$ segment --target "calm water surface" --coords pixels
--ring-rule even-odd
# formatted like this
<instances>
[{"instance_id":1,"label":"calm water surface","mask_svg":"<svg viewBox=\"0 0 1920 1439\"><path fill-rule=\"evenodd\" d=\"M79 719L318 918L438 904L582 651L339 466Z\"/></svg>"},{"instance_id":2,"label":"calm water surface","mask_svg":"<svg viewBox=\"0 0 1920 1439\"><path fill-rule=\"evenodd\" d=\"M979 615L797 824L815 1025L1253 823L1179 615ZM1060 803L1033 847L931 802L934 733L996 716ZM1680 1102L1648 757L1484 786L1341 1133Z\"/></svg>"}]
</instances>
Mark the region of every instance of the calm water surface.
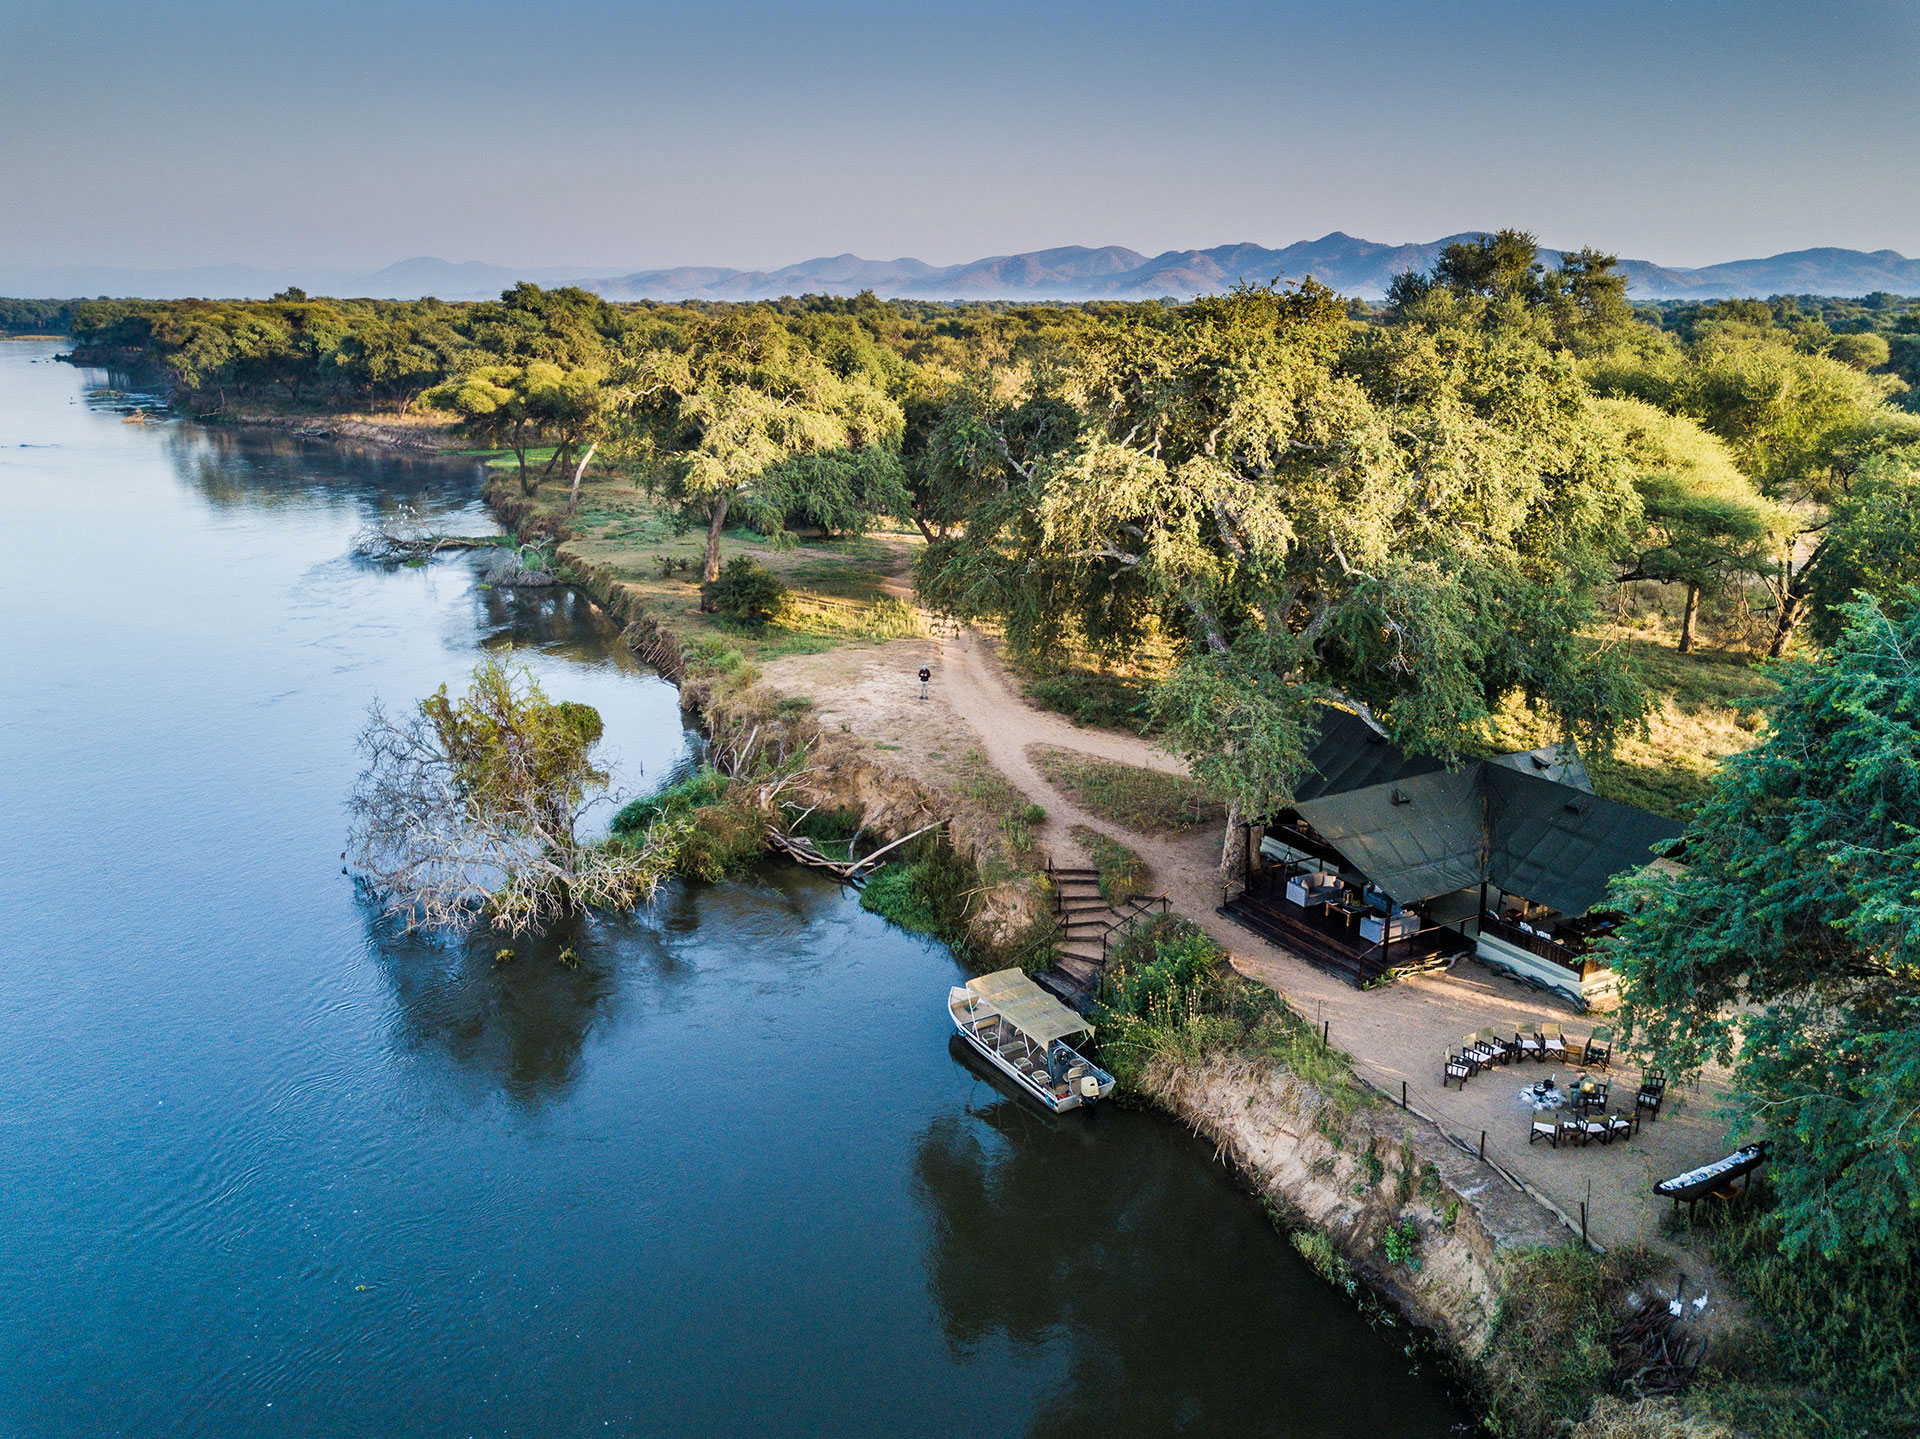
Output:
<instances>
[{"instance_id":1,"label":"calm water surface","mask_svg":"<svg viewBox=\"0 0 1920 1439\"><path fill-rule=\"evenodd\" d=\"M1005 1095L951 1053L942 996L959 971L945 950L888 928L831 885L771 866L750 883L671 889L650 915L590 921L495 966L495 937L446 946L395 935L357 897L339 864L355 734L375 695L398 705L463 676L482 650L511 645L554 694L600 707L622 788L656 785L691 753L671 687L635 664L583 597L481 590L466 558L386 572L349 559L353 533L385 509L412 503L451 527L486 528L473 467L122 419L137 403L104 375L52 363L55 344L0 342L0 497L7 519L0 588L6 702L0 713L0 1435L1156 1435L1431 1436L1460 1425L1440 1386L1310 1275L1198 1144L1158 1119L1114 1109L1052 1121Z\"/></svg>"}]
</instances>

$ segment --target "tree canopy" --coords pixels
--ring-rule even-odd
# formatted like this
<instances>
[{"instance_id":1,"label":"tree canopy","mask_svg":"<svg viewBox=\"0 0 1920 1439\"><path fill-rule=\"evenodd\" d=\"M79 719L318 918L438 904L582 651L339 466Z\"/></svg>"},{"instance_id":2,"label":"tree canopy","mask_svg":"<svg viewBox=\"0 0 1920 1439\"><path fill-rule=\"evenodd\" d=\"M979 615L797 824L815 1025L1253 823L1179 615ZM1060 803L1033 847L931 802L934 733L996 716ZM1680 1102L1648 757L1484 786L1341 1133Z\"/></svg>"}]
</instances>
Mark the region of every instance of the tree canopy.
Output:
<instances>
[{"instance_id":1,"label":"tree canopy","mask_svg":"<svg viewBox=\"0 0 1920 1439\"><path fill-rule=\"evenodd\" d=\"M1733 1065L1739 1127L1775 1141L1770 1239L1819 1285L1817 1329L1795 1341L1842 1351L1829 1357L1870 1374L1871 1383L1911 1398L1920 1382L1908 1337L1920 1323L1920 1296L1908 1281L1920 1252L1920 937L1920 591L1901 592L1896 616L1869 598L1840 607L1845 622L1825 656L1783 665L1763 742L1726 760L1713 791L1686 833L1684 872L1635 878L1617 896L1628 917L1610 951L1623 983L1626 1017L1659 1064L1685 1076L1712 1058Z\"/></svg>"},{"instance_id":2,"label":"tree canopy","mask_svg":"<svg viewBox=\"0 0 1920 1439\"><path fill-rule=\"evenodd\" d=\"M1371 710L1402 742L1451 755L1505 694L1517 693L1555 713L1569 730L1601 741L1639 714L1634 686L1586 636L1613 552L1639 508L1627 471L1606 448L1571 364L1527 331L1432 312L1393 329L1355 328L1332 293L1310 282L1290 289L1255 287L1093 331L1061 362L1028 364L1019 384L975 385L951 446L973 474L964 535L929 545L918 576L923 595L960 613L1002 619L1016 645L1035 650L1069 636L1109 650L1132 646L1150 626L1179 641L1185 656L1165 698L1173 736L1193 760L1234 774L1235 814L1263 814L1286 802L1298 763L1304 699L1334 693ZM1226 747L1207 715L1226 703L1244 718L1245 742Z\"/></svg>"}]
</instances>

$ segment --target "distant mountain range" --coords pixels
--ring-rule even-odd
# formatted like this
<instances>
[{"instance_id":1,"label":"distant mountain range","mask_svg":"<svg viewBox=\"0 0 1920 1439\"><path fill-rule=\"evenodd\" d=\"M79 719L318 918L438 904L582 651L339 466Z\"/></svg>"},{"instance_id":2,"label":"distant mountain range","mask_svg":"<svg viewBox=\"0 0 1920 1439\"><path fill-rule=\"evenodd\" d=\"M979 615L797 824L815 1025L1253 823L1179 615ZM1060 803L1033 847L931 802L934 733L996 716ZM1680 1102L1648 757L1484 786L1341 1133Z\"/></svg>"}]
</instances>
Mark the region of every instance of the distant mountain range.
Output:
<instances>
[{"instance_id":1,"label":"distant mountain range","mask_svg":"<svg viewBox=\"0 0 1920 1439\"><path fill-rule=\"evenodd\" d=\"M422 256L370 273L290 267L272 270L233 265L183 270L146 270L0 265L0 296L61 298L84 295L263 297L295 284L310 293L408 299L432 295L447 299L491 298L519 279L546 285L579 284L612 299L748 300L820 292L847 295L868 289L886 298L1043 300L1188 298L1250 280L1312 276L1344 294L1380 299L1395 273L1430 267L1443 246L1470 233L1421 244L1388 245L1337 233L1275 249L1247 243L1147 256L1123 247L1062 247L938 267L915 259L869 260L850 254L819 258L771 271L689 266L611 276L591 267L508 268L471 261L457 264ZM1877 291L1920 295L1920 262L1895 252L1820 248L1688 269L1622 260L1633 299L1704 299L1781 294L1861 295ZM1560 252L1542 250L1543 259L1554 264Z\"/></svg>"}]
</instances>

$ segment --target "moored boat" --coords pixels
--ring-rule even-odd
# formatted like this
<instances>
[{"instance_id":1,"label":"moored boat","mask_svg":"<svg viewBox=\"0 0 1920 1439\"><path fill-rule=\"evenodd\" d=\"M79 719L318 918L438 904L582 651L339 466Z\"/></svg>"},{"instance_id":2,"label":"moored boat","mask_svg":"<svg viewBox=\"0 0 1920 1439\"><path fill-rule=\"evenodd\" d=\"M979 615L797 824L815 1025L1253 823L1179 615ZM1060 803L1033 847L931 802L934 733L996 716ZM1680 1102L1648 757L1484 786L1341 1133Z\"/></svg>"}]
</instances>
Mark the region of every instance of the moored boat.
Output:
<instances>
[{"instance_id":1,"label":"moored boat","mask_svg":"<svg viewBox=\"0 0 1920 1439\"><path fill-rule=\"evenodd\" d=\"M982 1056L1038 1102L1056 1113L1092 1105L1112 1091L1114 1078L1066 1042L1094 1032L1085 1019L1047 993L1017 968L977 977L949 991L949 1010L957 1032Z\"/></svg>"}]
</instances>

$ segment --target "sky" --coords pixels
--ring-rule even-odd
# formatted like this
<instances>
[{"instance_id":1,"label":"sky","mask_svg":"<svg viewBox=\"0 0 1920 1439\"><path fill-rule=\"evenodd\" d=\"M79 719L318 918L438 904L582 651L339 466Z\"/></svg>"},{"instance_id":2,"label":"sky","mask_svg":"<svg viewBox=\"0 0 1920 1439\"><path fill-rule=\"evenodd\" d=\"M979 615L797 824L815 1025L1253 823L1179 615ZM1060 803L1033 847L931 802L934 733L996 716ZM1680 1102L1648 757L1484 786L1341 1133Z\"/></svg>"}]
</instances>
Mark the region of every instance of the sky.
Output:
<instances>
[{"instance_id":1,"label":"sky","mask_svg":"<svg viewBox=\"0 0 1920 1439\"><path fill-rule=\"evenodd\" d=\"M375 268L410 256L626 271L681 263L766 268L839 251L949 263L1061 244L1124 245L1145 253L1250 240L1273 247L1337 230L1395 244L1510 224L1561 248L1588 244L1668 265L1698 265L1818 245L1920 252L1920 3L1553 1L1546 3L1241 3L1049 0L857 3L337 0L329 2L0 0L0 264L184 266L229 262Z\"/></svg>"}]
</instances>

